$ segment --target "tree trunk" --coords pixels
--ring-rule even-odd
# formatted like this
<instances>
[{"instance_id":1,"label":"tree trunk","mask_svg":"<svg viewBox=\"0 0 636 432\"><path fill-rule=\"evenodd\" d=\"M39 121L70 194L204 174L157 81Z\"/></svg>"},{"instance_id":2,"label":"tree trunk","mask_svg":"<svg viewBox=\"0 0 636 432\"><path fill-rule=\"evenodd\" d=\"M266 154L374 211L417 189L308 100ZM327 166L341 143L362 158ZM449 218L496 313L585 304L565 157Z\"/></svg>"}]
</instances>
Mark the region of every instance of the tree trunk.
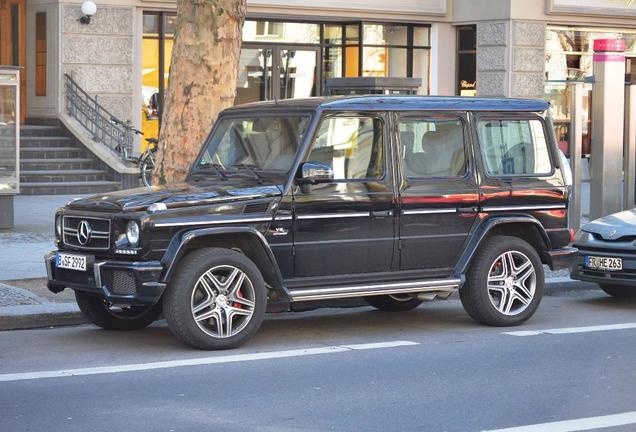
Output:
<instances>
[{"instance_id":1,"label":"tree trunk","mask_svg":"<svg viewBox=\"0 0 636 432\"><path fill-rule=\"evenodd\" d=\"M153 184L162 184L183 181L220 111L233 105L235 96L243 28L246 9L246 0L177 0L177 22L169 78L169 83L165 99L156 163L153 175Z\"/></svg>"}]
</instances>

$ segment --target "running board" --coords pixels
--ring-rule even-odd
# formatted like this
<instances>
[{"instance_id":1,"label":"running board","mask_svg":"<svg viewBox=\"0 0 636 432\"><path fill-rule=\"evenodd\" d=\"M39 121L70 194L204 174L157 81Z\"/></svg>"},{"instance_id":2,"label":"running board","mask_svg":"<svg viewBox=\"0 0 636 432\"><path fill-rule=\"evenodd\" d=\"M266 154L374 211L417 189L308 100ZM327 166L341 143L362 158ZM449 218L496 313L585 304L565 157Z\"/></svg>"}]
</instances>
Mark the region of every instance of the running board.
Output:
<instances>
[{"instance_id":1,"label":"running board","mask_svg":"<svg viewBox=\"0 0 636 432\"><path fill-rule=\"evenodd\" d=\"M407 282L388 283L342 286L336 286L306 289L293 289L289 291L289 296L292 301L307 301L358 297L378 295L433 292L446 291L450 292L458 289L461 283L461 279L446 279L442 280L411 281Z\"/></svg>"}]
</instances>

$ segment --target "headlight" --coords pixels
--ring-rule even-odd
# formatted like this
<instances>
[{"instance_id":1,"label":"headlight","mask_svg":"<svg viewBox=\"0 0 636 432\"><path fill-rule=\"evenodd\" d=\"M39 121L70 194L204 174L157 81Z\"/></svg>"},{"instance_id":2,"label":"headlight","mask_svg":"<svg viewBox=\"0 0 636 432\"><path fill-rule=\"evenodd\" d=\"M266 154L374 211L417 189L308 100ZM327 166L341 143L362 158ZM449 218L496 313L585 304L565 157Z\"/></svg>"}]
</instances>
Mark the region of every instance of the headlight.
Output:
<instances>
[{"instance_id":1,"label":"headlight","mask_svg":"<svg viewBox=\"0 0 636 432\"><path fill-rule=\"evenodd\" d=\"M62 235L62 216L60 215L56 215L55 220L55 233L57 238L60 239Z\"/></svg>"},{"instance_id":2,"label":"headlight","mask_svg":"<svg viewBox=\"0 0 636 432\"><path fill-rule=\"evenodd\" d=\"M127 226L126 235L128 242L131 246L137 246L137 245L139 241L140 233L139 224L135 221L130 221Z\"/></svg>"}]
</instances>

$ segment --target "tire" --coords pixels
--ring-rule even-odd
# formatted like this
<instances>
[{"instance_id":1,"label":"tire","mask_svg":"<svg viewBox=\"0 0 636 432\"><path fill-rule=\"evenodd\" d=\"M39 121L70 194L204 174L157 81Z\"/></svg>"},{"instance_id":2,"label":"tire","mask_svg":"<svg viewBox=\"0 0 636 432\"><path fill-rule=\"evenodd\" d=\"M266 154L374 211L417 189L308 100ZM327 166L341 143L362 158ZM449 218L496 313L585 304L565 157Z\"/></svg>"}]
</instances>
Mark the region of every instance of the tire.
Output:
<instances>
[{"instance_id":1,"label":"tire","mask_svg":"<svg viewBox=\"0 0 636 432\"><path fill-rule=\"evenodd\" d=\"M143 329L151 324L159 318L161 314L161 301L152 306L132 306L128 308L110 308L105 301L95 296L79 291L75 291L75 296L77 304L82 312L90 322L106 330L118 331Z\"/></svg>"},{"instance_id":2,"label":"tire","mask_svg":"<svg viewBox=\"0 0 636 432\"><path fill-rule=\"evenodd\" d=\"M419 306L422 302L415 297L410 295L402 295L399 294L395 295L381 295L364 297L365 301L370 305L380 310L394 312L407 311L411 310Z\"/></svg>"},{"instance_id":3,"label":"tire","mask_svg":"<svg viewBox=\"0 0 636 432\"><path fill-rule=\"evenodd\" d=\"M611 296L618 298L636 299L636 287L615 285L600 284L601 289Z\"/></svg>"},{"instance_id":4,"label":"tire","mask_svg":"<svg viewBox=\"0 0 636 432\"><path fill-rule=\"evenodd\" d=\"M544 287L544 276L542 263L537 252L530 244L516 237L496 236L487 240L476 253L466 276L466 282L459 292L461 301L466 311L475 321L492 326L516 326L528 320L536 311L542 298Z\"/></svg>"},{"instance_id":5,"label":"tire","mask_svg":"<svg viewBox=\"0 0 636 432\"><path fill-rule=\"evenodd\" d=\"M140 167L142 184L146 187L152 186L152 172L155 166L154 159L151 153L149 153L143 158L141 162Z\"/></svg>"},{"instance_id":6,"label":"tire","mask_svg":"<svg viewBox=\"0 0 636 432\"><path fill-rule=\"evenodd\" d=\"M266 309L267 295L264 280L257 266L243 254L229 249L207 248L192 252L178 263L178 270L170 282L163 297L164 314L172 333L181 341L196 348L207 350L229 349L239 347L254 335L262 323Z\"/></svg>"}]
</instances>

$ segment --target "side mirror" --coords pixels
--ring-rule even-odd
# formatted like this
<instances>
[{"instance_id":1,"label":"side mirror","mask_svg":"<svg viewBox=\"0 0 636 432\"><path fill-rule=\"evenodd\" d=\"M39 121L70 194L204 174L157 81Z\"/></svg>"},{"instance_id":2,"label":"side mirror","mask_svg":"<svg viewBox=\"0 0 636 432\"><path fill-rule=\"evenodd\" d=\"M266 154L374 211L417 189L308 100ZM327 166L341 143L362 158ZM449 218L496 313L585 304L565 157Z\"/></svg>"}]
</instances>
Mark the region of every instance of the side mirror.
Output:
<instances>
[{"instance_id":1,"label":"side mirror","mask_svg":"<svg viewBox=\"0 0 636 432\"><path fill-rule=\"evenodd\" d=\"M332 167L328 164L309 161L302 164L299 171L298 182L300 184L314 184L328 182L334 179L334 173Z\"/></svg>"}]
</instances>

